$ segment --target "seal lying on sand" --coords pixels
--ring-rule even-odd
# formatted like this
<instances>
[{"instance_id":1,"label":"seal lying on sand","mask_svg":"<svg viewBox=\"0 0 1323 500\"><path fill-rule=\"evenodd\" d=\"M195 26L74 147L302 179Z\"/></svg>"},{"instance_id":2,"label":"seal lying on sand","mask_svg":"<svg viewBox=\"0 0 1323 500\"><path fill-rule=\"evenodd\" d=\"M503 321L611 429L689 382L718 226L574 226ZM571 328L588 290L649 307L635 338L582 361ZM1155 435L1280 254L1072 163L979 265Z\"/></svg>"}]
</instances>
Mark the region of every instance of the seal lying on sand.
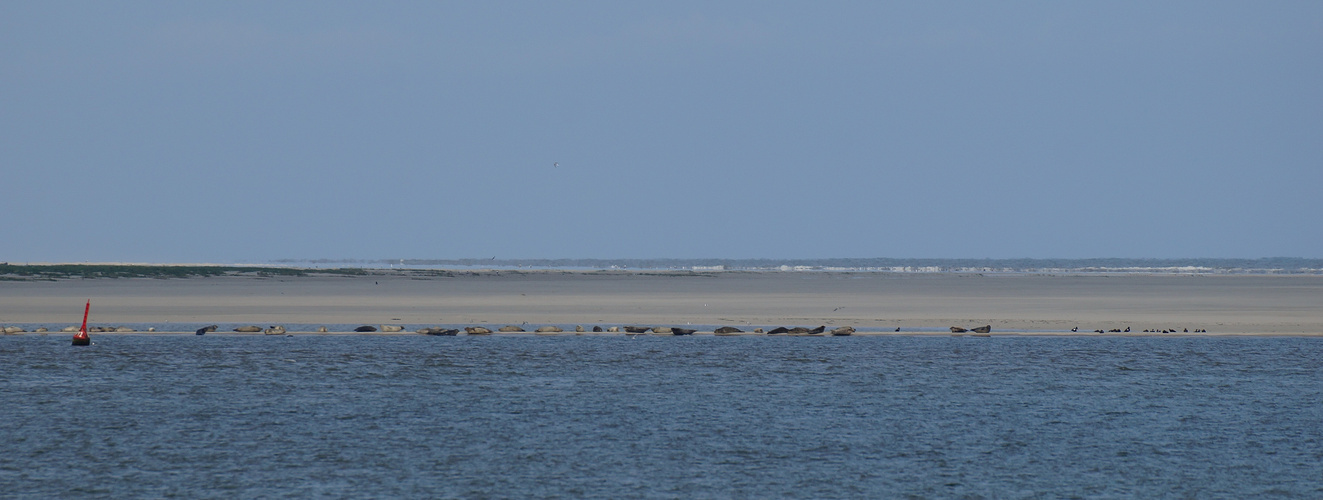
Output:
<instances>
[{"instance_id":1,"label":"seal lying on sand","mask_svg":"<svg viewBox=\"0 0 1323 500\"><path fill-rule=\"evenodd\" d=\"M431 327L429 328L425 328L418 330L418 333L435 336L457 336L459 329L446 329L438 327Z\"/></svg>"},{"instance_id":2,"label":"seal lying on sand","mask_svg":"<svg viewBox=\"0 0 1323 500\"><path fill-rule=\"evenodd\" d=\"M355 332L376 332L377 330L374 326L364 325L354 329Z\"/></svg>"},{"instance_id":3,"label":"seal lying on sand","mask_svg":"<svg viewBox=\"0 0 1323 500\"><path fill-rule=\"evenodd\" d=\"M985 325L985 326L974 328L971 331L975 333L985 334L990 333L990 325Z\"/></svg>"},{"instance_id":4,"label":"seal lying on sand","mask_svg":"<svg viewBox=\"0 0 1323 500\"><path fill-rule=\"evenodd\" d=\"M274 325L264 330L264 334L269 335L282 335L287 333L285 327L278 325Z\"/></svg>"},{"instance_id":5,"label":"seal lying on sand","mask_svg":"<svg viewBox=\"0 0 1323 500\"><path fill-rule=\"evenodd\" d=\"M950 328L951 333L963 333L968 331L964 328L960 327L953 327L955 326L951 327Z\"/></svg>"},{"instance_id":6,"label":"seal lying on sand","mask_svg":"<svg viewBox=\"0 0 1323 500\"><path fill-rule=\"evenodd\" d=\"M719 334L737 333L741 333L743 331L737 328L728 326L724 326L718 328L714 330L714 333Z\"/></svg>"},{"instance_id":7,"label":"seal lying on sand","mask_svg":"<svg viewBox=\"0 0 1323 500\"><path fill-rule=\"evenodd\" d=\"M677 328L671 328L671 334L678 336L687 335L691 335L697 331L693 329Z\"/></svg>"},{"instance_id":8,"label":"seal lying on sand","mask_svg":"<svg viewBox=\"0 0 1323 500\"><path fill-rule=\"evenodd\" d=\"M260 326L251 325L249 326L243 326L233 329L234 332L251 333L262 332L263 330Z\"/></svg>"},{"instance_id":9,"label":"seal lying on sand","mask_svg":"<svg viewBox=\"0 0 1323 500\"><path fill-rule=\"evenodd\" d=\"M203 335L207 333L214 332L219 328L218 325L210 325L197 329L195 333L197 335Z\"/></svg>"},{"instance_id":10,"label":"seal lying on sand","mask_svg":"<svg viewBox=\"0 0 1323 500\"><path fill-rule=\"evenodd\" d=\"M650 329L650 327L629 326L625 326L624 331L628 333L647 333Z\"/></svg>"},{"instance_id":11,"label":"seal lying on sand","mask_svg":"<svg viewBox=\"0 0 1323 500\"><path fill-rule=\"evenodd\" d=\"M535 332L538 333L556 333L563 332L563 329L555 326L544 326L536 329Z\"/></svg>"},{"instance_id":12,"label":"seal lying on sand","mask_svg":"<svg viewBox=\"0 0 1323 500\"><path fill-rule=\"evenodd\" d=\"M465 327L464 329L467 334L472 335L488 335L492 333L491 330L484 327Z\"/></svg>"},{"instance_id":13,"label":"seal lying on sand","mask_svg":"<svg viewBox=\"0 0 1323 500\"><path fill-rule=\"evenodd\" d=\"M524 332L525 330L519 326L509 325L505 325L498 330L501 332Z\"/></svg>"},{"instance_id":14,"label":"seal lying on sand","mask_svg":"<svg viewBox=\"0 0 1323 500\"><path fill-rule=\"evenodd\" d=\"M782 327L778 327L773 329L765 332L770 335L775 334L779 334L788 333L789 329Z\"/></svg>"},{"instance_id":15,"label":"seal lying on sand","mask_svg":"<svg viewBox=\"0 0 1323 500\"><path fill-rule=\"evenodd\" d=\"M837 328L831 331L831 336L848 336L852 335L855 331L854 327L848 326Z\"/></svg>"},{"instance_id":16,"label":"seal lying on sand","mask_svg":"<svg viewBox=\"0 0 1323 500\"><path fill-rule=\"evenodd\" d=\"M381 325L381 332L400 332L404 330L403 326L393 325Z\"/></svg>"}]
</instances>

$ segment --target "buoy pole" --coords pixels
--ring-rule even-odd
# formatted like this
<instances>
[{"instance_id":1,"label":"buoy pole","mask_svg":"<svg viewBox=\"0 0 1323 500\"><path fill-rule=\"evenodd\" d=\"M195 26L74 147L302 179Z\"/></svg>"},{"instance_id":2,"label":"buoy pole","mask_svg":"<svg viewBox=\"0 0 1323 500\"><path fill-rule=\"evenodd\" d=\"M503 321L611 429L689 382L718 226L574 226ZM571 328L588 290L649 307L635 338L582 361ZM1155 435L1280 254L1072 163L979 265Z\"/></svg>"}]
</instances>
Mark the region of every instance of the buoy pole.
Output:
<instances>
[{"instance_id":1,"label":"buoy pole","mask_svg":"<svg viewBox=\"0 0 1323 500\"><path fill-rule=\"evenodd\" d=\"M90 345L90 339L87 332L87 321L90 310L90 298L85 307L85 312L83 321L79 331L72 339L72 346L85 346Z\"/></svg>"}]
</instances>

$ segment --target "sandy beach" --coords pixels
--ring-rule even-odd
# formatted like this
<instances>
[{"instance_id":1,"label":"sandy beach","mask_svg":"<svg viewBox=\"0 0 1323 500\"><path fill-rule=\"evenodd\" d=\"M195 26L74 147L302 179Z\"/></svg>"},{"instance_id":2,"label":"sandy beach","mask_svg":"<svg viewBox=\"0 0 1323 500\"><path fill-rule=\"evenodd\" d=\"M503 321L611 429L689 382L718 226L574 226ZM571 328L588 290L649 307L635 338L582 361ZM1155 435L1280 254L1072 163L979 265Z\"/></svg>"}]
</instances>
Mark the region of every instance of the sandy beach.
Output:
<instances>
[{"instance_id":1,"label":"sandy beach","mask_svg":"<svg viewBox=\"0 0 1323 500\"><path fill-rule=\"evenodd\" d=\"M992 325L994 331L1066 332L1077 326L1080 334L1129 327L1134 334L1146 329L1207 330L1209 334L1323 335L1323 275L1021 275L755 272L477 271L434 276L404 271L382 271L362 277L217 277L174 279L84 279L0 282L0 324L71 324L79 321L83 301L91 298L93 324L213 323L290 324L502 324L665 325L843 326L910 333L917 330Z\"/></svg>"}]
</instances>

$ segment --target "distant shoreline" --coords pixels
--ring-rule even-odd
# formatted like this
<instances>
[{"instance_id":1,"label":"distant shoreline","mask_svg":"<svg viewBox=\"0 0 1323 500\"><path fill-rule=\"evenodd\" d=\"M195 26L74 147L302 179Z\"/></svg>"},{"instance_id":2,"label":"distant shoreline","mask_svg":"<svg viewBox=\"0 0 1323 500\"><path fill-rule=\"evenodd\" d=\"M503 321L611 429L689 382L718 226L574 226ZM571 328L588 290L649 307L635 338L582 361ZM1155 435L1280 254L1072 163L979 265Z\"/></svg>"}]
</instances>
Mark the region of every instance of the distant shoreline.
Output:
<instances>
[{"instance_id":1,"label":"distant shoreline","mask_svg":"<svg viewBox=\"0 0 1323 500\"><path fill-rule=\"evenodd\" d=\"M716 259L538 259L516 260L476 259L435 260L283 260L265 264L153 263L21 263L0 262L0 281L117 278L191 278L225 276L289 277L390 275L423 276L446 276L456 273L509 273L513 272L610 273L820 273L1074 275L1323 275L1323 259L1274 258L1270 259L829 259L807 260Z\"/></svg>"}]
</instances>

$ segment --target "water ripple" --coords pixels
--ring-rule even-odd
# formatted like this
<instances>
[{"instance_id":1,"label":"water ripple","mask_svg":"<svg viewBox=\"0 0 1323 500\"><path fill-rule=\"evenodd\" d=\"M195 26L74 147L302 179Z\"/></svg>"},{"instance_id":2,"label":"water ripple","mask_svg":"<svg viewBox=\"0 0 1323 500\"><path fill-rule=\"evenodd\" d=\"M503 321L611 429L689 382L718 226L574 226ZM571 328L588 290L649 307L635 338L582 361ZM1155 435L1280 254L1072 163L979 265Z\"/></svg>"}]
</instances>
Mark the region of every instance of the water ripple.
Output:
<instances>
[{"instance_id":1,"label":"water ripple","mask_svg":"<svg viewBox=\"0 0 1323 500\"><path fill-rule=\"evenodd\" d=\"M671 497L1224 497L1323 496L1323 377L1319 377L1323 343L1309 338L1047 338L850 337L821 339L746 337L513 337L337 336L289 337L101 336L91 348L74 349L58 336L0 337L0 422L0 490L15 498L186 496Z\"/></svg>"}]
</instances>

